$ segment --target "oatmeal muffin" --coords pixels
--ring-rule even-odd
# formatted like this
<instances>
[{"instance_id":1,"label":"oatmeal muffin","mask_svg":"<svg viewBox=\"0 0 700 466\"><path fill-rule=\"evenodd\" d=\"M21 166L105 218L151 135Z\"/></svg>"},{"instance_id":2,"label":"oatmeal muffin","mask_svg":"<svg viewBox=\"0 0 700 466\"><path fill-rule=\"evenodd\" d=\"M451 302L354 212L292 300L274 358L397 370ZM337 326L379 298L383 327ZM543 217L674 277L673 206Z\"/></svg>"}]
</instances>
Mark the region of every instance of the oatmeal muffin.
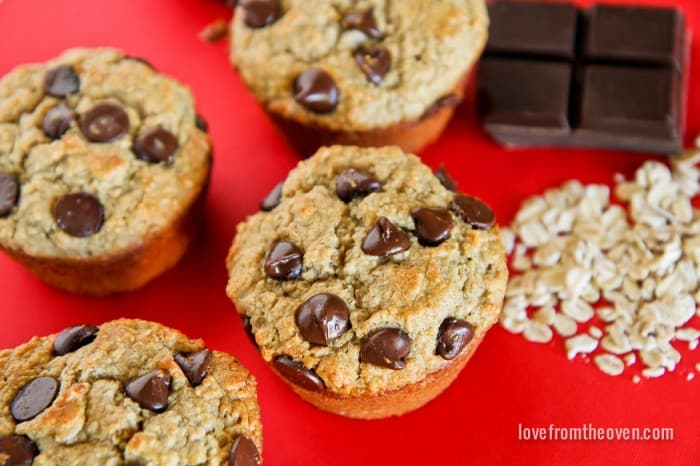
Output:
<instances>
[{"instance_id":1,"label":"oatmeal muffin","mask_svg":"<svg viewBox=\"0 0 700 466\"><path fill-rule=\"evenodd\" d=\"M455 379L500 313L507 276L504 251L492 211L478 199L451 191L414 155L406 155L397 147L379 149L337 146L323 149L293 170L278 190L263 203L263 210L241 223L227 260L230 277L227 290L264 358L300 396L325 410L355 418L375 418L396 415L418 408L438 395Z\"/></svg>"},{"instance_id":2,"label":"oatmeal muffin","mask_svg":"<svg viewBox=\"0 0 700 466\"><path fill-rule=\"evenodd\" d=\"M137 320L117 320L99 326L79 325L68 328L57 334L32 340L14 349L0 351L0 372L4 375L0 388L0 464L45 466L134 465L222 465L253 466L261 463L262 432L255 380L231 355L207 349L201 340L190 340L179 332L154 323Z\"/></svg>"},{"instance_id":3,"label":"oatmeal muffin","mask_svg":"<svg viewBox=\"0 0 700 466\"><path fill-rule=\"evenodd\" d=\"M74 49L47 63L19 66L0 80L0 247L39 278L56 287L73 292L100 295L137 288L174 265L184 253L198 230L204 196L211 168L211 146L189 90L170 78L158 73L146 62L109 49Z\"/></svg>"},{"instance_id":4,"label":"oatmeal muffin","mask_svg":"<svg viewBox=\"0 0 700 466\"><path fill-rule=\"evenodd\" d=\"M488 19L484 0L406 0L399 2L377 0L240 0L232 24L231 57L244 82L300 154L308 157L321 145L344 144L363 146L400 145L406 152L416 152L438 137L448 122L461 99L469 71L483 49L488 33Z\"/></svg>"}]
</instances>

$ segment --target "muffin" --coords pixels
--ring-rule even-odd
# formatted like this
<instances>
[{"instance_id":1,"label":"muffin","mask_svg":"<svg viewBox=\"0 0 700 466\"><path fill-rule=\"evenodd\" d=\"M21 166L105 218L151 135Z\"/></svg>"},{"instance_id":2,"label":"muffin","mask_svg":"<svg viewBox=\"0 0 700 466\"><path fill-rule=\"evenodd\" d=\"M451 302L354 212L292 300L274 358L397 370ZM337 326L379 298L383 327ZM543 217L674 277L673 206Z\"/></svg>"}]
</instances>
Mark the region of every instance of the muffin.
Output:
<instances>
[{"instance_id":1,"label":"muffin","mask_svg":"<svg viewBox=\"0 0 700 466\"><path fill-rule=\"evenodd\" d=\"M231 59L246 85L300 155L309 156L322 145L341 144L364 146L398 145L408 152L416 152L437 138L446 126L462 97L469 72L484 47L488 33L487 11L483 0L407 0L397 3L380 0L363 1L291 0L240 0L234 16L231 37Z\"/></svg>"},{"instance_id":2,"label":"muffin","mask_svg":"<svg viewBox=\"0 0 700 466\"><path fill-rule=\"evenodd\" d=\"M54 287L77 293L101 295L138 288L178 262L199 229L203 201L211 169L211 147L203 119L197 116L191 92L172 79L156 72L147 62L110 49L74 49L47 63L21 66L0 79L0 248L39 278Z\"/></svg>"},{"instance_id":3,"label":"muffin","mask_svg":"<svg viewBox=\"0 0 700 466\"><path fill-rule=\"evenodd\" d=\"M442 392L455 379L500 314L507 277L504 251L492 211L476 198L448 190L421 160L395 147L377 149L346 146L326 147L291 171L273 202L268 198L263 210L240 224L227 260L230 277L227 290L264 359L299 395L319 408L349 417L370 419L402 414L422 406Z\"/></svg>"}]
</instances>

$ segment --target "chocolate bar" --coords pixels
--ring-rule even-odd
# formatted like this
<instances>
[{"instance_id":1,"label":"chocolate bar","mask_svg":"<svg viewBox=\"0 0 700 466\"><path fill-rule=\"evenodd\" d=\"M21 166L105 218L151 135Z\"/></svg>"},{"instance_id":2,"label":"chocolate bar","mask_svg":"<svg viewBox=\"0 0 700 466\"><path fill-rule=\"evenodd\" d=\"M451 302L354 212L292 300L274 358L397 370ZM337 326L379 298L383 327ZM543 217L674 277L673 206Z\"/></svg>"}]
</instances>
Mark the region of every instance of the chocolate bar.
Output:
<instances>
[{"instance_id":1,"label":"chocolate bar","mask_svg":"<svg viewBox=\"0 0 700 466\"><path fill-rule=\"evenodd\" d=\"M509 146L548 146L606 148L650 153L671 154L679 153L683 147L685 88L686 29L683 15L677 8L649 8L622 6L596 5L582 12L569 3L497 2L488 6L491 22L490 38L479 71L477 98L479 116L487 132L498 141Z\"/></svg>"}]
</instances>

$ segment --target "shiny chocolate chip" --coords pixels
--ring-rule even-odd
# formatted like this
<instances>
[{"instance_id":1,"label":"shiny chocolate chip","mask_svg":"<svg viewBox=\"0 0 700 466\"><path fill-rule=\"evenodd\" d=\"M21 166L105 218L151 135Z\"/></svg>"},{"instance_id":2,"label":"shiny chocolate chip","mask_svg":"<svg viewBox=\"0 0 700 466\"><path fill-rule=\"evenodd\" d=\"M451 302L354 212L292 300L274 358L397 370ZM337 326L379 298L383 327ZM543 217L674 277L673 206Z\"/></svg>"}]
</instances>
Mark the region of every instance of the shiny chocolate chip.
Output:
<instances>
[{"instance_id":1,"label":"shiny chocolate chip","mask_svg":"<svg viewBox=\"0 0 700 466\"><path fill-rule=\"evenodd\" d=\"M425 119L435 115L444 108L453 107L458 106L462 99L459 95L455 94L449 94L442 97L437 100L426 109L420 119Z\"/></svg>"},{"instance_id":2,"label":"shiny chocolate chip","mask_svg":"<svg viewBox=\"0 0 700 466\"><path fill-rule=\"evenodd\" d=\"M273 367L287 380L296 385L307 390L314 391L323 391L325 388L325 384L321 378L312 370L305 367L301 362L295 361L286 355L282 355L276 357L272 362Z\"/></svg>"},{"instance_id":3,"label":"shiny chocolate chip","mask_svg":"<svg viewBox=\"0 0 700 466\"><path fill-rule=\"evenodd\" d=\"M374 16L372 8L367 10L351 12L344 15L341 20L342 26L346 29L355 29L361 31L369 37L376 40L381 40L386 36L379 29Z\"/></svg>"},{"instance_id":4,"label":"shiny chocolate chip","mask_svg":"<svg viewBox=\"0 0 700 466\"><path fill-rule=\"evenodd\" d=\"M333 78L326 71L316 68L311 68L304 71L295 79L294 84L295 100L307 109L313 112L321 114L331 113L336 109L339 99L339 90Z\"/></svg>"},{"instance_id":5,"label":"shiny chocolate chip","mask_svg":"<svg viewBox=\"0 0 700 466\"><path fill-rule=\"evenodd\" d=\"M308 299L295 312L295 322L302 336L308 341L315 344L327 346L345 333L350 327L350 314L346 303L338 296L324 293L315 295Z\"/></svg>"},{"instance_id":6,"label":"shiny chocolate chip","mask_svg":"<svg viewBox=\"0 0 700 466\"><path fill-rule=\"evenodd\" d=\"M20 187L18 178L15 175L3 172L0 172L0 218L9 215L18 202Z\"/></svg>"},{"instance_id":7,"label":"shiny chocolate chip","mask_svg":"<svg viewBox=\"0 0 700 466\"><path fill-rule=\"evenodd\" d=\"M32 465L34 457L38 455L39 451L35 443L27 437L22 435L9 435L5 436L0 436L0 460L3 466L28 466Z\"/></svg>"},{"instance_id":8,"label":"shiny chocolate chip","mask_svg":"<svg viewBox=\"0 0 700 466\"><path fill-rule=\"evenodd\" d=\"M469 323L463 320L450 317L445 319L442 323L439 329L437 340L436 354L440 355L443 359L450 360L455 358L473 338L474 334L474 327Z\"/></svg>"},{"instance_id":9,"label":"shiny chocolate chip","mask_svg":"<svg viewBox=\"0 0 700 466\"><path fill-rule=\"evenodd\" d=\"M61 356L75 351L82 347L87 345L94 341L99 331L97 326L81 324L67 328L57 335L54 341L53 348L54 355Z\"/></svg>"},{"instance_id":10,"label":"shiny chocolate chip","mask_svg":"<svg viewBox=\"0 0 700 466\"><path fill-rule=\"evenodd\" d=\"M279 0L240 0L239 3L245 10L244 17L244 21L247 26L251 28L262 28L276 21L281 16L281 6Z\"/></svg>"},{"instance_id":11,"label":"shiny chocolate chip","mask_svg":"<svg viewBox=\"0 0 700 466\"><path fill-rule=\"evenodd\" d=\"M411 348L411 342L410 338L404 331L394 328L385 328L372 331L362 344L360 352L360 361L378 366L396 370L404 369L406 365L405 358L409 355Z\"/></svg>"},{"instance_id":12,"label":"shiny chocolate chip","mask_svg":"<svg viewBox=\"0 0 700 466\"><path fill-rule=\"evenodd\" d=\"M62 65L47 71L44 77L43 86L44 92L49 95L55 97L62 98L68 95L77 93L80 89L80 79L73 66L67 65Z\"/></svg>"},{"instance_id":13,"label":"shiny chocolate chip","mask_svg":"<svg viewBox=\"0 0 700 466\"><path fill-rule=\"evenodd\" d=\"M303 251L296 245L289 241L277 241L271 247L264 265L264 270L268 276L275 279L290 280L298 278L301 274L303 263Z\"/></svg>"},{"instance_id":14,"label":"shiny chocolate chip","mask_svg":"<svg viewBox=\"0 0 700 466\"><path fill-rule=\"evenodd\" d=\"M229 455L228 466L261 466L261 460L258 449L253 441L244 436L237 436L234 440Z\"/></svg>"},{"instance_id":15,"label":"shiny chocolate chip","mask_svg":"<svg viewBox=\"0 0 700 466\"><path fill-rule=\"evenodd\" d=\"M71 193L63 196L57 199L54 203L51 210L54 218L59 228L69 235L81 238L91 236L100 231L104 221L104 208L98 199L91 195L86 193Z\"/></svg>"},{"instance_id":16,"label":"shiny chocolate chip","mask_svg":"<svg viewBox=\"0 0 700 466\"><path fill-rule=\"evenodd\" d=\"M208 124L205 118L198 114L196 114L195 119L195 124L197 128L204 132L208 132Z\"/></svg>"},{"instance_id":17,"label":"shiny chocolate chip","mask_svg":"<svg viewBox=\"0 0 700 466\"><path fill-rule=\"evenodd\" d=\"M169 373L162 369L156 369L141 376L129 382L125 387L126 392L128 396L139 404L143 408L159 413L166 410L168 403L169 388L171 383L171 377Z\"/></svg>"},{"instance_id":18,"label":"shiny chocolate chip","mask_svg":"<svg viewBox=\"0 0 700 466\"><path fill-rule=\"evenodd\" d=\"M260 209L263 211L271 211L280 204L282 195L282 190L283 182L281 182L276 185L266 197L260 204Z\"/></svg>"},{"instance_id":19,"label":"shiny chocolate chip","mask_svg":"<svg viewBox=\"0 0 700 466\"><path fill-rule=\"evenodd\" d=\"M411 244L409 235L396 226L388 219L384 217L380 217L373 228L369 231L362 243L362 250L367 254L382 257L386 257L408 250Z\"/></svg>"},{"instance_id":20,"label":"shiny chocolate chip","mask_svg":"<svg viewBox=\"0 0 700 466\"><path fill-rule=\"evenodd\" d=\"M243 327L246 334L249 339L257 349L259 349L252 327L252 325L250 317L246 315L242 315L241 318Z\"/></svg>"},{"instance_id":21,"label":"shiny chocolate chip","mask_svg":"<svg viewBox=\"0 0 700 466\"><path fill-rule=\"evenodd\" d=\"M457 184L445 168L444 165L440 165L438 169L434 173L435 176L445 188L451 191L456 191Z\"/></svg>"},{"instance_id":22,"label":"shiny chocolate chip","mask_svg":"<svg viewBox=\"0 0 700 466\"><path fill-rule=\"evenodd\" d=\"M16 422L22 422L30 420L34 418L40 414L52 404L59 391L59 382L55 379L51 377L40 377L33 379L22 388L15 397L11 405L11 412L12 416Z\"/></svg>"},{"instance_id":23,"label":"shiny chocolate chip","mask_svg":"<svg viewBox=\"0 0 700 466\"><path fill-rule=\"evenodd\" d=\"M169 131L159 127L147 129L141 132L133 144L133 150L137 158L150 163L162 163L169 165L173 163L175 154L178 148L178 140L176 136Z\"/></svg>"},{"instance_id":24,"label":"shiny chocolate chip","mask_svg":"<svg viewBox=\"0 0 700 466\"><path fill-rule=\"evenodd\" d=\"M53 140L59 139L62 135L66 133L75 119L75 113L69 106L62 102L47 111L41 125L43 131L46 136Z\"/></svg>"},{"instance_id":25,"label":"shiny chocolate chip","mask_svg":"<svg viewBox=\"0 0 700 466\"><path fill-rule=\"evenodd\" d=\"M82 132L89 141L101 143L113 141L123 136L128 133L130 126L128 115L121 106L112 103L102 102L94 106L82 115L80 119L80 124Z\"/></svg>"},{"instance_id":26,"label":"shiny chocolate chip","mask_svg":"<svg viewBox=\"0 0 700 466\"><path fill-rule=\"evenodd\" d=\"M476 229L489 229L495 224L495 217L493 211L483 202L473 197L461 194L457 194L451 204L452 210L456 213L466 222Z\"/></svg>"},{"instance_id":27,"label":"shiny chocolate chip","mask_svg":"<svg viewBox=\"0 0 700 466\"><path fill-rule=\"evenodd\" d=\"M381 183L371 174L365 171L352 168L347 168L342 171L336 179L336 192L339 198L344 202L348 203L354 198L363 196L381 190Z\"/></svg>"},{"instance_id":28,"label":"shiny chocolate chip","mask_svg":"<svg viewBox=\"0 0 700 466\"><path fill-rule=\"evenodd\" d=\"M437 246L449 237L453 224L452 214L447 209L415 208L411 212L416 227L415 232L420 244L424 246Z\"/></svg>"},{"instance_id":29,"label":"shiny chocolate chip","mask_svg":"<svg viewBox=\"0 0 700 466\"><path fill-rule=\"evenodd\" d=\"M211 351L204 349L194 353L175 353L174 358L177 363L180 367L192 386L199 386L206 376L211 359Z\"/></svg>"},{"instance_id":30,"label":"shiny chocolate chip","mask_svg":"<svg viewBox=\"0 0 700 466\"><path fill-rule=\"evenodd\" d=\"M353 54L355 61L360 69L373 84L380 85L384 77L391 67L391 53L386 47L380 46L375 46L367 49L358 49Z\"/></svg>"}]
</instances>

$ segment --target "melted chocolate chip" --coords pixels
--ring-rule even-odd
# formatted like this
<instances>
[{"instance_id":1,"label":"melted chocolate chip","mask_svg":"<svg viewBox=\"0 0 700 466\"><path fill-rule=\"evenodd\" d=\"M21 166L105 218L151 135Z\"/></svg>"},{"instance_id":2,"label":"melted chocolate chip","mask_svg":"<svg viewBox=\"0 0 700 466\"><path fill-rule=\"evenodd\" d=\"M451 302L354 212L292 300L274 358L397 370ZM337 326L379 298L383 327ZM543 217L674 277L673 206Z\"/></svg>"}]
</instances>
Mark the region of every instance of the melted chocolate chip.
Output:
<instances>
[{"instance_id":1,"label":"melted chocolate chip","mask_svg":"<svg viewBox=\"0 0 700 466\"><path fill-rule=\"evenodd\" d=\"M350 202L353 198L363 196L377 191L381 189L381 183L371 174L367 172L353 168L347 168L340 173L336 179L336 193L341 200L346 203Z\"/></svg>"},{"instance_id":2,"label":"melted chocolate chip","mask_svg":"<svg viewBox=\"0 0 700 466\"><path fill-rule=\"evenodd\" d=\"M198 114L196 114L195 119L195 124L197 128L204 132L208 132L208 124L205 118Z\"/></svg>"},{"instance_id":3,"label":"melted chocolate chip","mask_svg":"<svg viewBox=\"0 0 700 466\"><path fill-rule=\"evenodd\" d=\"M448 210L444 209L416 208L411 211L416 227L415 233L418 238L420 244L424 246L437 246L449 237L453 224L452 216Z\"/></svg>"},{"instance_id":4,"label":"melted chocolate chip","mask_svg":"<svg viewBox=\"0 0 700 466\"><path fill-rule=\"evenodd\" d=\"M259 349L252 327L251 320L249 316L245 315L241 315L242 324L245 332L249 339L257 349Z\"/></svg>"},{"instance_id":5,"label":"melted chocolate chip","mask_svg":"<svg viewBox=\"0 0 700 466\"><path fill-rule=\"evenodd\" d=\"M340 297L332 294L317 294L304 302L297 310L295 314L295 321L298 328L303 337L308 341L315 344L327 346L345 333L350 327L350 314L346 304Z\"/></svg>"},{"instance_id":6,"label":"melted chocolate chip","mask_svg":"<svg viewBox=\"0 0 700 466\"><path fill-rule=\"evenodd\" d=\"M262 28L276 21L281 16L281 6L279 0L240 0L240 5L245 9L244 21L247 26L251 28Z\"/></svg>"},{"instance_id":7,"label":"melted chocolate chip","mask_svg":"<svg viewBox=\"0 0 700 466\"><path fill-rule=\"evenodd\" d=\"M45 75L43 83L43 88L45 93L51 96L61 98L65 97L70 94L74 94L78 92L80 88L80 79L73 66L67 65L63 65L49 70Z\"/></svg>"},{"instance_id":8,"label":"melted chocolate chip","mask_svg":"<svg viewBox=\"0 0 700 466\"><path fill-rule=\"evenodd\" d=\"M445 168L444 165L440 165L434 173L435 176L445 188L451 191L456 191L457 184Z\"/></svg>"},{"instance_id":9,"label":"melted chocolate chip","mask_svg":"<svg viewBox=\"0 0 700 466\"><path fill-rule=\"evenodd\" d=\"M282 355L276 357L272 362L273 367L287 380L296 385L307 390L314 391L323 391L325 388L325 384L321 378L312 370L306 368L301 362L295 361L286 355Z\"/></svg>"},{"instance_id":10,"label":"melted chocolate chip","mask_svg":"<svg viewBox=\"0 0 700 466\"><path fill-rule=\"evenodd\" d=\"M211 351L204 349L194 353L187 354L185 353L175 353L174 358L177 363L180 367L192 386L199 386L206 376L211 359Z\"/></svg>"},{"instance_id":11,"label":"melted chocolate chip","mask_svg":"<svg viewBox=\"0 0 700 466\"><path fill-rule=\"evenodd\" d=\"M421 119L425 119L430 117L438 113L442 109L448 107L453 107L459 105L462 99L459 95L453 94L449 94L442 97L435 101L432 105L428 107L420 118Z\"/></svg>"},{"instance_id":12,"label":"melted chocolate chip","mask_svg":"<svg viewBox=\"0 0 700 466\"><path fill-rule=\"evenodd\" d=\"M391 54L387 48L382 46L375 46L368 49L359 49L353 53L354 59L361 70L374 85L380 85L384 77L391 67Z\"/></svg>"},{"instance_id":13,"label":"melted chocolate chip","mask_svg":"<svg viewBox=\"0 0 700 466\"><path fill-rule=\"evenodd\" d=\"M47 111L41 125L43 131L46 136L53 140L59 139L70 127L75 119L75 113L69 106L62 102Z\"/></svg>"},{"instance_id":14,"label":"melted chocolate chip","mask_svg":"<svg viewBox=\"0 0 700 466\"><path fill-rule=\"evenodd\" d=\"M339 99L339 90L333 78L326 71L316 68L311 68L304 71L295 79L294 84L295 100L307 109L315 113L324 114L333 112L337 107Z\"/></svg>"},{"instance_id":15,"label":"melted chocolate chip","mask_svg":"<svg viewBox=\"0 0 700 466\"><path fill-rule=\"evenodd\" d=\"M386 257L408 250L411 244L409 235L396 226L388 219L384 217L380 217L373 228L369 231L362 243L362 250L367 254L382 257Z\"/></svg>"},{"instance_id":16,"label":"melted chocolate chip","mask_svg":"<svg viewBox=\"0 0 700 466\"><path fill-rule=\"evenodd\" d=\"M176 136L170 132L160 127L146 129L141 132L133 144L133 150L137 158L150 163L162 163L169 165L173 163L174 157L178 147L178 140Z\"/></svg>"},{"instance_id":17,"label":"melted chocolate chip","mask_svg":"<svg viewBox=\"0 0 700 466\"><path fill-rule=\"evenodd\" d=\"M283 182L281 182L276 185L266 197L260 204L260 209L263 211L271 211L280 204L282 195L282 190Z\"/></svg>"},{"instance_id":18,"label":"melted chocolate chip","mask_svg":"<svg viewBox=\"0 0 700 466\"><path fill-rule=\"evenodd\" d=\"M83 238L88 237L100 231L104 221L104 208L98 199L91 195L86 193L73 193L62 196L55 201L52 207L52 214L57 224L63 231L72 236Z\"/></svg>"},{"instance_id":19,"label":"melted chocolate chip","mask_svg":"<svg viewBox=\"0 0 700 466\"><path fill-rule=\"evenodd\" d=\"M18 202L20 186L17 176L4 172L0 172L0 218L9 215Z\"/></svg>"},{"instance_id":20,"label":"melted chocolate chip","mask_svg":"<svg viewBox=\"0 0 700 466\"><path fill-rule=\"evenodd\" d=\"M443 359L450 360L455 358L473 338L474 334L474 327L469 323L463 320L457 319L451 317L445 319L440 326L437 341L436 353L443 357Z\"/></svg>"},{"instance_id":21,"label":"melted chocolate chip","mask_svg":"<svg viewBox=\"0 0 700 466\"><path fill-rule=\"evenodd\" d=\"M121 106L111 103L104 102L95 105L81 116L80 123L82 132L89 141L101 143L113 141L123 136L128 133L130 126L128 115Z\"/></svg>"},{"instance_id":22,"label":"melted chocolate chip","mask_svg":"<svg viewBox=\"0 0 700 466\"><path fill-rule=\"evenodd\" d=\"M141 407L158 413L163 412L167 408L168 402L169 389L171 382L171 377L169 373L161 368L147 373L129 382L125 387L126 392L129 397L138 403Z\"/></svg>"},{"instance_id":23,"label":"melted chocolate chip","mask_svg":"<svg viewBox=\"0 0 700 466\"><path fill-rule=\"evenodd\" d=\"M39 377L32 380L28 383L18 392L13 401L11 407L11 412L12 416L16 422L22 422L30 420L36 417L52 404L58 393L59 389L59 382L55 379L51 377Z\"/></svg>"},{"instance_id":24,"label":"melted chocolate chip","mask_svg":"<svg viewBox=\"0 0 700 466\"><path fill-rule=\"evenodd\" d=\"M382 40L385 36L378 28L372 9L362 11L352 12L345 14L340 22L345 29L355 29L364 33L369 37L376 40Z\"/></svg>"},{"instance_id":25,"label":"melted chocolate chip","mask_svg":"<svg viewBox=\"0 0 700 466\"><path fill-rule=\"evenodd\" d=\"M275 279L288 280L295 279L299 277L301 273L303 264L303 251L293 243L288 241L278 241L273 244L271 248L264 266L264 270L268 276Z\"/></svg>"},{"instance_id":26,"label":"melted chocolate chip","mask_svg":"<svg viewBox=\"0 0 700 466\"><path fill-rule=\"evenodd\" d=\"M96 339L99 328L95 326L82 324L82 325L73 326L65 329L55 337L53 348L54 355L61 356L73 352L82 347L87 345Z\"/></svg>"},{"instance_id":27,"label":"melted chocolate chip","mask_svg":"<svg viewBox=\"0 0 700 466\"><path fill-rule=\"evenodd\" d=\"M466 222L476 229L489 229L495 224L495 217L493 212L488 206L478 199L461 194L457 194L451 204L452 210L456 213Z\"/></svg>"},{"instance_id":28,"label":"melted chocolate chip","mask_svg":"<svg viewBox=\"0 0 700 466\"><path fill-rule=\"evenodd\" d=\"M26 436L20 435L10 435L6 436L0 436L0 460L4 466L31 466L33 462L34 457L39 454L38 448L34 442Z\"/></svg>"},{"instance_id":29,"label":"melted chocolate chip","mask_svg":"<svg viewBox=\"0 0 700 466\"><path fill-rule=\"evenodd\" d=\"M409 355L411 348L411 342L410 338L404 331L394 328L385 328L372 331L362 344L360 352L360 361L378 366L396 370L404 369L406 365L405 358Z\"/></svg>"},{"instance_id":30,"label":"melted chocolate chip","mask_svg":"<svg viewBox=\"0 0 700 466\"><path fill-rule=\"evenodd\" d=\"M237 436L233 442L229 455L228 466L261 466L261 461L258 449L253 441L246 437L242 436Z\"/></svg>"}]
</instances>

